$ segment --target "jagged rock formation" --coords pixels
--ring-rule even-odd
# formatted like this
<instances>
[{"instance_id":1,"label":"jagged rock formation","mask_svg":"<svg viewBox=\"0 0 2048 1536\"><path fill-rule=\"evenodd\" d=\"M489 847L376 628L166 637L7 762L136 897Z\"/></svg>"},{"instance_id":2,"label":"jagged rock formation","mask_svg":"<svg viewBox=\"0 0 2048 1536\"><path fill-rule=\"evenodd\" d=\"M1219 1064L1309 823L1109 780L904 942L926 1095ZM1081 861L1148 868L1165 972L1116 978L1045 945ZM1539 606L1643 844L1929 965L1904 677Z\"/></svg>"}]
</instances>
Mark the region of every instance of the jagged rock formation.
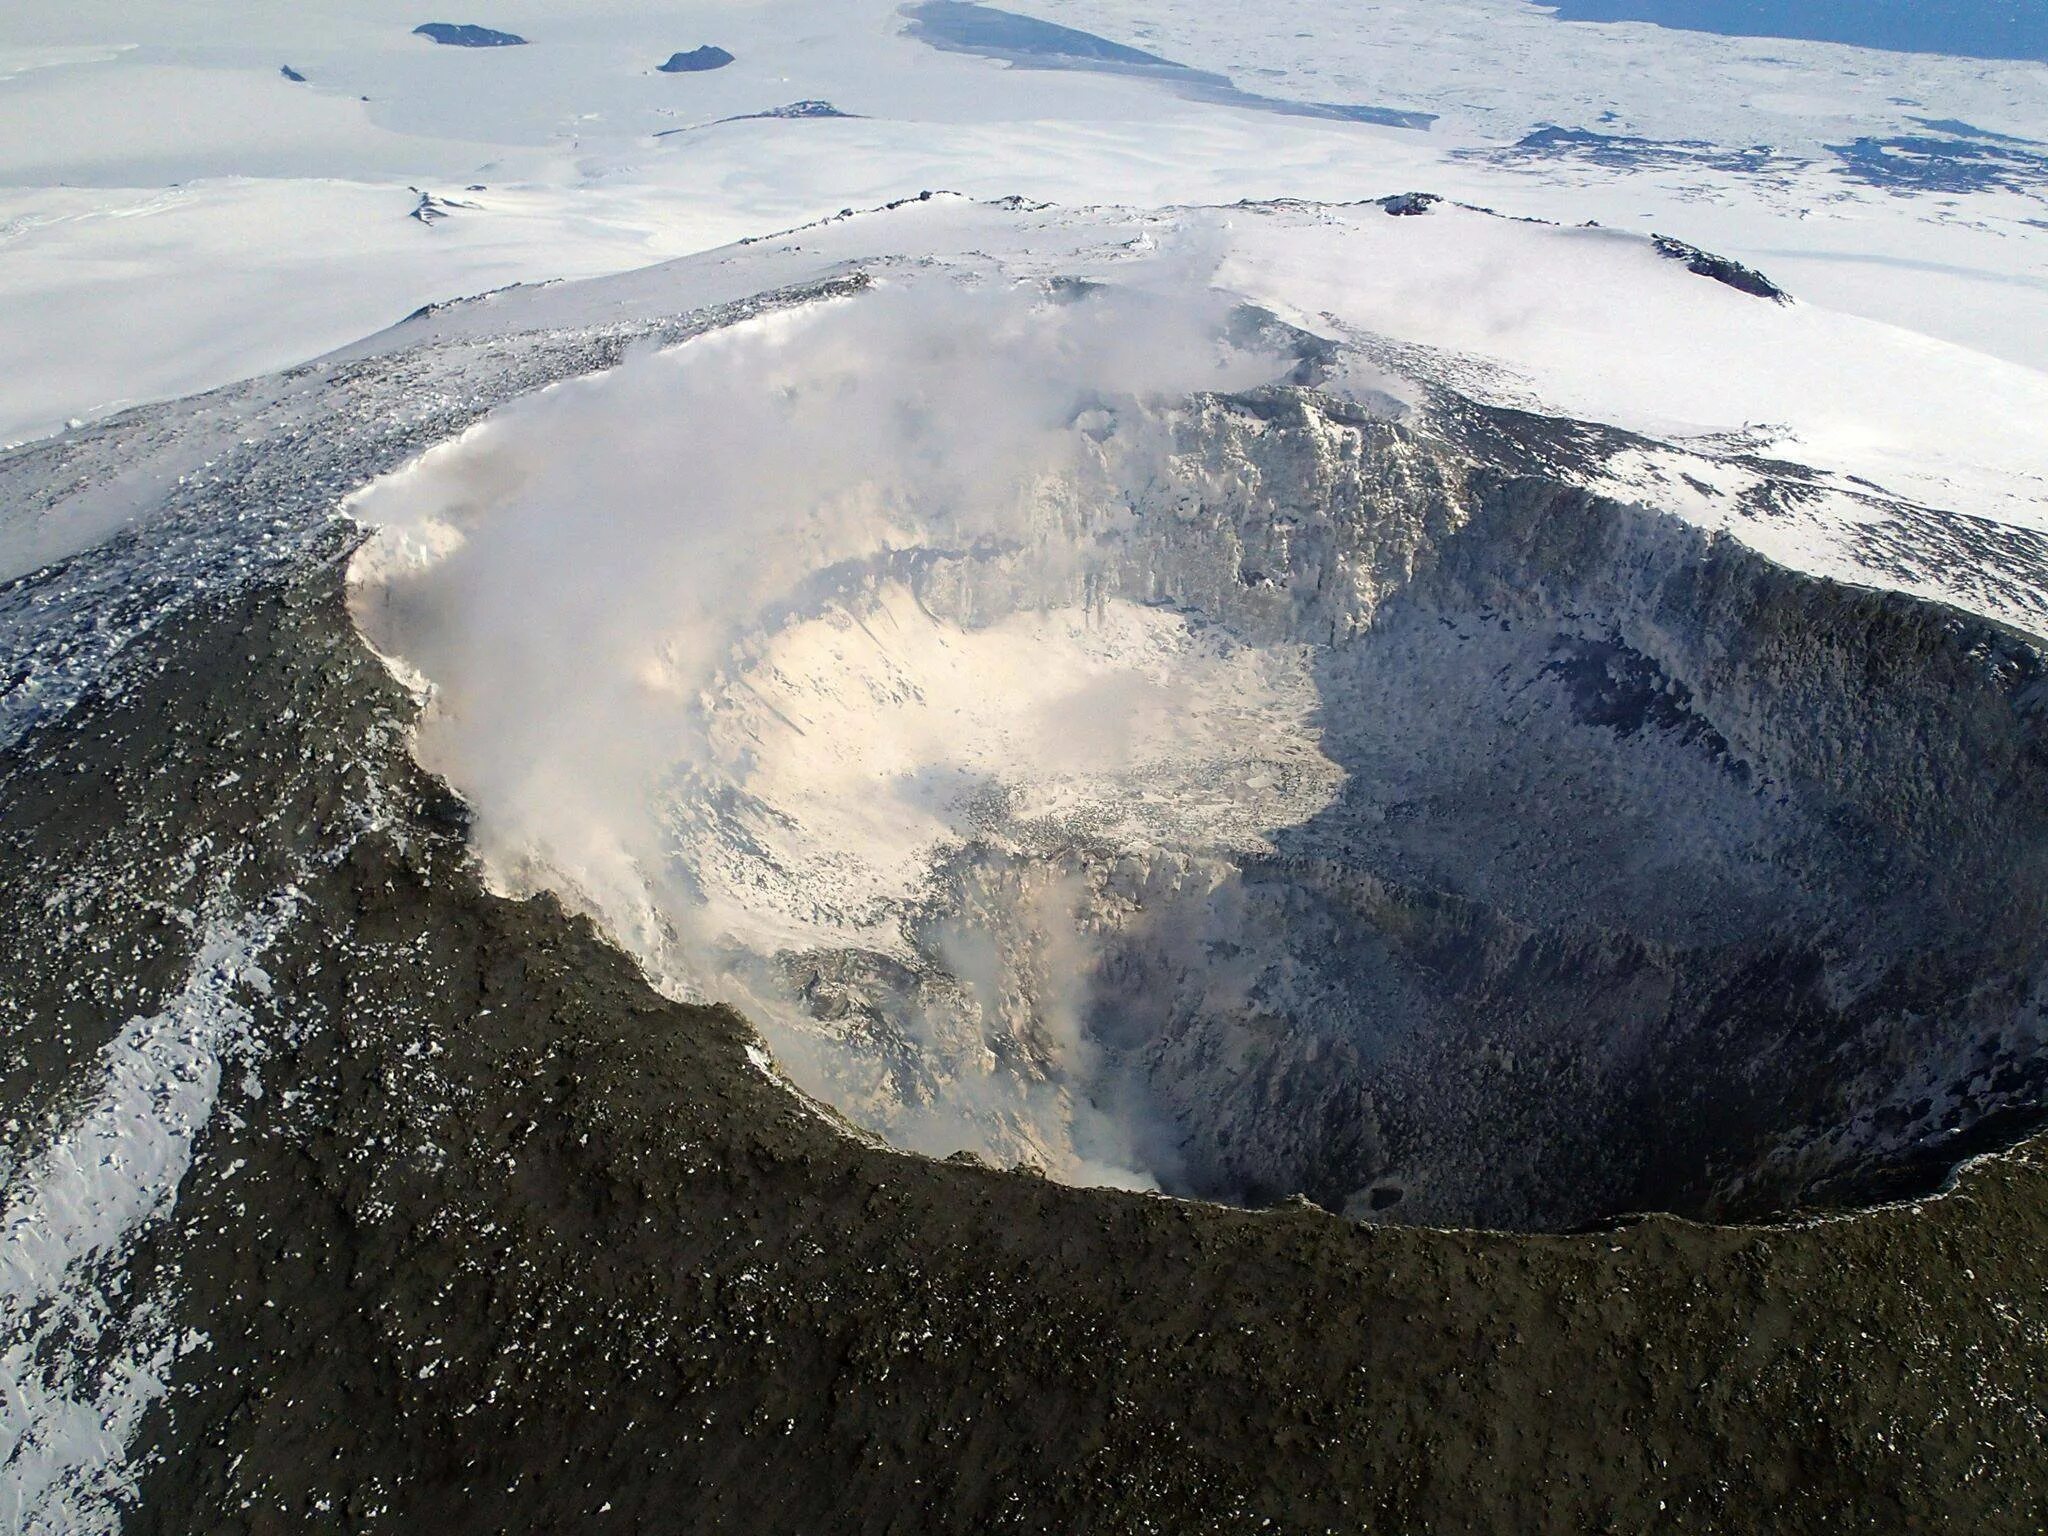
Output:
<instances>
[{"instance_id":1,"label":"jagged rock formation","mask_svg":"<svg viewBox=\"0 0 2048 1536\"><path fill-rule=\"evenodd\" d=\"M1651 242L1658 253L1668 259L1680 262L1695 274L1708 277L1744 293L1782 303L1789 302L1790 296L1781 288L1755 269L1667 236L1654 235Z\"/></svg>"},{"instance_id":2,"label":"jagged rock formation","mask_svg":"<svg viewBox=\"0 0 2048 1536\"><path fill-rule=\"evenodd\" d=\"M425 37L436 44L473 48L516 46L524 45L529 41L515 34L474 24L437 23L425 23L413 29L413 35Z\"/></svg>"},{"instance_id":3,"label":"jagged rock formation","mask_svg":"<svg viewBox=\"0 0 2048 1536\"><path fill-rule=\"evenodd\" d=\"M791 120L845 118L859 116L842 110L828 101L813 99L806 99L720 121L739 121L769 119L786 119Z\"/></svg>"},{"instance_id":4,"label":"jagged rock formation","mask_svg":"<svg viewBox=\"0 0 2048 1536\"><path fill-rule=\"evenodd\" d=\"M480 205L472 201L433 194L416 187L406 189L416 194L416 203L407 216L421 224L430 226L457 212L476 210ZM468 190L483 190L479 186Z\"/></svg>"},{"instance_id":5,"label":"jagged rock formation","mask_svg":"<svg viewBox=\"0 0 2048 1536\"><path fill-rule=\"evenodd\" d=\"M686 52L680 51L674 53L656 69L661 73L690 73L711 71L734 63L734 55L723 48L712 45L705 45Z\"/></svg>"}]
</instances>

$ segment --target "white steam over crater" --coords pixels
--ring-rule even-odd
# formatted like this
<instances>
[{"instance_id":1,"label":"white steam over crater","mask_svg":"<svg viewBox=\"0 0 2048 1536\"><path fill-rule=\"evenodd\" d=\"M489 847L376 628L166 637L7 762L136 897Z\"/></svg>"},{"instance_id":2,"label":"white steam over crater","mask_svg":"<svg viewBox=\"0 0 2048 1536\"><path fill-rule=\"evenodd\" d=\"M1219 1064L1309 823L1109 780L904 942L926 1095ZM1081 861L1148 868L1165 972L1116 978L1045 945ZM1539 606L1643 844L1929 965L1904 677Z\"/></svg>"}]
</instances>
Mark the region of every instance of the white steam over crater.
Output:
<instances>
[{"instance_id":1,"label":"white steam over crater","mask_svg":"<svg viewBox=\"0 0 2048 1536\"><path fill-rule=\"evenodd\" d=\"M1269 849L1267 834L1320 811L1343 775L1318 749L1308 647L1255 643L1106 583L1104 547L1171 478L1169 414L1192 392L1254 387L1286 373L1294 359L1235 345L1225 302L924 280L746 323L518 404L359 497L350 510L379 531L353 567L357 617L371 642L433 683L418 753L470 798L486 864L508 889L556 888L600 917L671 991L737 1003L763 1027L792 1077L857 1120L914 1149L1034 1159L1063 1177L1149 1185L1163 1145L1092 1043L1084 1015L1101 916L1084 872L1125 853Z\"/></svg>"}]
</instances>

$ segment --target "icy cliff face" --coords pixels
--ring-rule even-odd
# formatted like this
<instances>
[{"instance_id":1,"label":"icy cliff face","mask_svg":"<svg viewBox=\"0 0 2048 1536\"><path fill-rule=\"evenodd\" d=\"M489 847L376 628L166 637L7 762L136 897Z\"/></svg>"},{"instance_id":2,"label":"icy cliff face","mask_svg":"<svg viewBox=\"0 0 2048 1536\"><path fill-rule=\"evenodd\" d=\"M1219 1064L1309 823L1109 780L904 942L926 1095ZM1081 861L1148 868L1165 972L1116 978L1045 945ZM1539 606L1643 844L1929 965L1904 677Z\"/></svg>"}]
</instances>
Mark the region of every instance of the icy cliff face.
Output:
<instances>
[{"instance_id":1,"label":"icy cliff face","mask_svg":"<svg viewBox=\"0 0 2048 1536\"><path fill-rule=\"evenodd\" d=\"M675 991L733 1000L763 1027L786 1074L861 1125L917 1150L1037 1162L1058 1176L1256 1203L1294 1192L1364 1217L1552 1228L1646 1207L1745 1217L1902 1188L2040 1104L2043 958L2033 923L2048 866L2039 655L2028 641L1950 610L1801 577L1691 523L1589 493L1616 447L1585 427L1429 395L1415 405L1313 387L1331 355L1269 323L1226 389L1123 376L1122 316L1045 294L993 325L985 352L1054 385L1018 408L1007 368L915 330L882 346L858 308L687 386L624 444L604 440L620 398L569 399L556 426L480 438L365 500L385 529L358 564L359 615L372 639L436 685L421 751L478 805L481 845L506 883L569 890ZM736 379L777 403L759 420Z\"/></svg>"}]
</instances>

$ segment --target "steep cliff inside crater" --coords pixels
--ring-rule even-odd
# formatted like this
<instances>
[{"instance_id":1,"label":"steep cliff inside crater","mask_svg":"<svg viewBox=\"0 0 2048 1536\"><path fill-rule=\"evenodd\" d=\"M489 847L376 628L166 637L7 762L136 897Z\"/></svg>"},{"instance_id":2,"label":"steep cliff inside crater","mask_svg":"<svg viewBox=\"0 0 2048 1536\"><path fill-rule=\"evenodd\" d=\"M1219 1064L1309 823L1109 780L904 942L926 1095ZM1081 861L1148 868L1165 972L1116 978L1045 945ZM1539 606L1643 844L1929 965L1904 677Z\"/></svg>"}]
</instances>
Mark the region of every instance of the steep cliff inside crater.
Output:
<instances>
[{"instance_id":1,"label":"steep cliff inside crater","mask_svg":"<svg viewBox=\"0 0 2048 1536\"><path fill-rule=\"evenodd\" d=\"M839 902L848 886L821 848L851 850L806 777L824 749L805 733L831 698L831 732L901 739L904 701L941 694L930 658L965 659L975 771L927 777L916 889L833 920L891 932L892 942L767 945L748 972L794 1074L863 1123L922 1149L1041 1159L1069 1177L1148 1176L1170 1191L1255 1204L1297 1191L1350 1214L1436 1223L1567 1228L1640 1208L1746 1219L1932 1187L1961 1156L2035 1119L2048 1083L2042 1048L2044 813L2040 656L2028 640L1929 604L1814 581L1673 519L1479 461L1449 438L1287 389L1193 402L1175 415L1169 471L1133 496L1086 566L1034 591L1016 551L951 556L834 589L830 614L791 625L858 637L853 647L768 646L726 695L752 745L719 819L679 812L682 860L785 888L782 909ZM1104 676L1145 680L1125 709L1141 747L1083 771L1046 753L990 656L1027 678L1056 673L1078 647Z\"/></svg>"},{"instance_id":2,"label":"steep cliff inside crater","mask_svg":"<svg viewBox=\"0 0 2048 1536\"><path fill-rule=\"evenodd\" d=\"M917 1152L1039 1164L1056 1177L1256 1204L1297 1193L1352 1216L1435 1224L1565 1229L1644 1209L1750 1219L1934 1188L1964 1155L2036 1123L2048 1094L2043 1012L2048 806L2041 655L2031 639L1935 604L1802 575L1686 518L1586 490L1649 441L1427 391L1381 396L1360 360L1249 311L1169 305L1108 289L914 287L769 321L537 397L366 493L356 510L383 529L356 564L357 615L372 643L433 685L418 749L476 807L478 849L505 890L553 889L596 917L672 995L736 1005L760 1026L784 1075L856 1124ZM1766 509L1821 494L1766 463L1700 464Z\"/></svg>"}]
</instances>

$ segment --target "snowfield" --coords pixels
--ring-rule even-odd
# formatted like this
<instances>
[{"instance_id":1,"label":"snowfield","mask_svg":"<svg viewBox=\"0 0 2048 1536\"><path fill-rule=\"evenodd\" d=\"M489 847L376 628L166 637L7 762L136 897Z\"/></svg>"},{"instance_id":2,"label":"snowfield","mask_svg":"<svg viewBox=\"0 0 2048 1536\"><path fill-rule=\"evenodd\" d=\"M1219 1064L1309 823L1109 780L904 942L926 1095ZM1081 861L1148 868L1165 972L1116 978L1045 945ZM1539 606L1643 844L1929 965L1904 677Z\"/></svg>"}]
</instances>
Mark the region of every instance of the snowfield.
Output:
<instances>
[{"instance_id":1,"label":"snowfield","mask_svg":"<svg viewBox=\"0 0 2048 1536\"><path fill-rule=\"evenodd\" d=\"M2036 367L2048 366L2048 282L2036 255L2045 184L1878 186L1849 177L1830 145L1932 142L1958 153L2002 146L1927 130L1929 120L2003 135L2024 164L2048 138L2042 67L1558 22L1522 0L1376 1L1331 28L1320 10L1279 0L1252 13L1157 4L1047 3L1043 17L1221 74L1275 98L1417 106L1440 115L1427 133L1186 100L1144 78L1020 68L918 42L889 0L696 7L690 25L738 55L735 65L699 76L657 72L677 44L669 15L616 4L569 19L524 2L500 17L527 48L437 48L367 3L282 18L252 10L225 24L167 3L97 3L11 19L0 41L0 298L14 318L0 347L0 441L42 434L126 403L203 388L321 352L429 301L518 281L615 271L923 190L1146 206L1288 196L1340 202L1422 188L1518 214L1668 233L1764 266L1805 297ZM1531 132L1552 124L1682 151L1502 155ZM1726 170L1697 147L1765 143L1777 157L1762 171ZM418 187L475 205L429 229L409 219ZM808 99L854 115L826 121L749 117Z\"/></svg>"}]
</instances>

